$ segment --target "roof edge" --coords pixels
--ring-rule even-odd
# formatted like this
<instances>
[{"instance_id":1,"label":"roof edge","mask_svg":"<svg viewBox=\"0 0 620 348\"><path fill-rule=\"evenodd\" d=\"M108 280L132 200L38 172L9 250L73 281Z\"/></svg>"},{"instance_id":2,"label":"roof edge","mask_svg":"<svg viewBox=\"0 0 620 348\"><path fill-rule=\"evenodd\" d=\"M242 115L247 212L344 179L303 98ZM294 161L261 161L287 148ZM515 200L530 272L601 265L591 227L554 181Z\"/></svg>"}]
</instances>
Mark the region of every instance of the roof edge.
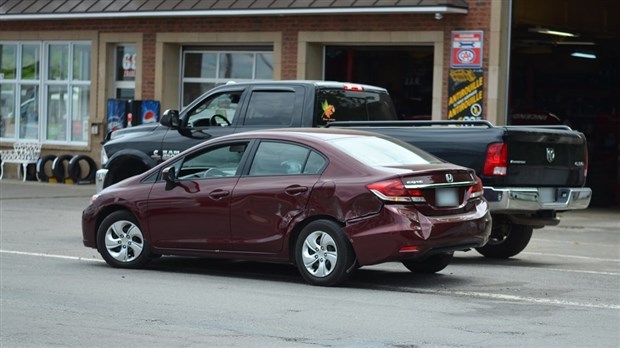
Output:
<instances>
[{"instance_id":1,"label":"roof edge","mask_svg":"<svg viewBox=\"0 0 620 348\"><path fill-rule=\"evenodd\" d=\"M411 6L409 7L369 7L336 9L332 8L327 8L281 9L249 10L227 10L173 11L146 11L142 12L138 11L128 12L105 12L83 13L74 14L70 13L18 14L1 14L2 20L56 20L79 19L135 18L156 17L214 17L237 16L258 16L281 15L328 15L351 14L428 14L432 13L451 14L468 14L468 8L448 6Z\"/></svg>"}]
</instances>

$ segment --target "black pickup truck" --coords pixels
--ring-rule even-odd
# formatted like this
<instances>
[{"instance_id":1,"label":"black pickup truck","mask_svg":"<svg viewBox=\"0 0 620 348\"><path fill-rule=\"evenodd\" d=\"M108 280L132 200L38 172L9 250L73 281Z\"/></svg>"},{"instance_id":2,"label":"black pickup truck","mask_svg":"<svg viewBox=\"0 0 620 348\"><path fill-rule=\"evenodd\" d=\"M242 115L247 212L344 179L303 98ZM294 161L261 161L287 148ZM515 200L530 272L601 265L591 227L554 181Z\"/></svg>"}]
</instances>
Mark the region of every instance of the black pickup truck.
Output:
<instances>
[{"instance_id":1,"label":"black pickup truck","mask_svg":"<svg viewBox=\"0 0 620 348\"><path fill-rule=\"evenodd\" d=\"M493 215L493 230L489 244L476 250L487 257L504 258L516 255L526 247L534 229L560 223L555 212L588 208L592 191L584 186L587 173L587 149L584 135L567 127L496 127L485 121L470 122L428 121L398 121L391 99L385 89L366 85L320 81L272 81L226 84L210 90L181 111L167 110L158 124L140 126L118 130L108 135L102 151L102 169L97 172L97 190L142 172L200 142L226 134L265 128L326 127L352 127L370 130L398 138L425 150L446 161L474 169L483 182L485 195Z\"/></svg>"}]
</instances>

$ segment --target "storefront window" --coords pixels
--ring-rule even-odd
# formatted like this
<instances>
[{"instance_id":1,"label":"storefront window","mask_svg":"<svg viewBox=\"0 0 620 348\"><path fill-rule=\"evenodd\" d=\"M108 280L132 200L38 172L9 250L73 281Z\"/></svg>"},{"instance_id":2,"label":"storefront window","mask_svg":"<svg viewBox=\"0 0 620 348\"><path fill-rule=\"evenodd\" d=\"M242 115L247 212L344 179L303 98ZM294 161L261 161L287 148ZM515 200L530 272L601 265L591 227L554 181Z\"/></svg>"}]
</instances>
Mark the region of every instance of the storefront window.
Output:
<instances>
[{"instance_id":1,"label":"storefront window","mask_svg":"<svg viewBox=\"0 0 620 348\"><path fill-rule=\"evenodd\" d=\"M88 135L89 110L90 92L90 86L74 86L72 89L72 98L71 141L87 141Z\"/></svg>"},{"instance_id":2,"label":"storefront window","mask_svg":"<svg viewBox=\"0 0 620 348\"><path fill-rule=\"evenodd\" d=\"M40 62L39 63L40 55L40 45L22 45L21 68L22 66L21 78L25 80L37 80L41 77L39 77Z\"/></svg>"},{"instance_id":3,"label":"storefront window","mask_svg":"<svg viewBox=\"0 0 620 348\"><path fill-rule=\"evenodd\" d=\"M218 55L215 53L187 53L185 56L184 72L183 76L190 78L216 78Z\"/></svg>"},{"instance_id":4,"label":"storefront window","mask_svg":"<svg viewBox=\"0 0 620 348\"><path fill-rule=\"evenodd\" d=\"M73 55L73 80L88 81L90 80L91 63L90 50L90 45L83 44L79 44L74 46Z\"/></svg>"},{"instance_id":5,"label":"storefront window","mask_svg":"<svg viewBox=\"0 0 620 348\"><path fill-rule=\"evenodd\" d=\"M65 86L49 86L47 94L47 130L46 139L49 140L63 141L66 137L66 127L67 129L66 120L68 107L67 106L67 98L68 92Z\"/></svg>"},{"instance_id":6,"label":"storefront window","mask_svg":"<svg viewBox=\"0 0 620 348\"><path fill-rule=\"evenodd\" d=\"M39 85L22 85L20 91L20 99L21 103L19 109L20 139L38 139L39 109L38 97Z\"/></svg>"},{"instance_id":7,"label":"storefront window","mask_svg":"<svg viewBox=\"0 0 620 348\"><path fill-rule=\"evenodd\" d=\"M89 116L90 82L90 44L77 43L68 45L49 44L50 69L49 78L45 83L47 87L46 100L46 135L45 140L57 142L87 142L87 135L86 130ZM63 74L66 68L67 74ZM58 70L53 73L53 69Z\"/></svg>"},{"instance_id":8,"label":"storefront window","mask_svg":"<svg viewBox=\"0 0 620 348\"><path fill-rule=\"evenodd\" d=\"M256 53L256 60L255 79L260 79L269 80L273 79L273 54L269 53Z\"/></svg>"},{"instance_id":9,"label":"storefront window","mask_svg":"<svg viewBox=\"0 0 620 348\"><path fill-rule=\"evenodd\" d=\"M68 75L69 69L68 69L70 60L68 58L69 44L49 44L48 61L48 80L68 80Z\"/></svg>"},{"instance_id":10,"label":"storefront window","mask_svg":"<svg viewBox=\"0 0 620 348\"><path fill-rule=\"evenodd\" d=\"M1 63L0 65L2 70L1 72L0 79L3 80L16 79L16 73L17 51L17 44L0 44L0 55Z\"/></svg>"},{"instance_id":11,"label":"storefront window","mask_svg":"<svg viewBox=\"0 0 620 348\"><path fill-rule=\"evenodd\" d=\"M234 51L214 50L186 50L183 55L183 62L182 69L183 75L182 80L182 106L186 106L199 96L215 86L225 83L232 80L238 82L256 80L254 79L269 80L273 79L273 52L269 51L255 51L238 49Z\"/></svg>"},{"instance_id":12,"label":"storefront window","mask_svg":"<svg viewBox=\"0 0 620 348\"><path fill-rule=\"evenodd\" d=\"M114 85L116 98L121 99L135 99L135 83L137 63L137 56L135 44L121 44L116 47L115 57L116 55L115 64L116 64L115 71L115 80Z\"/></svg>"},{"instance_id":13,"label":"storefront window","mask_svg":"<svg viewBox=\"0 0 620 348\"><path fill-rule=\"evenodd\" d=\"M15 81L16 77L17 49L17 44L4 44L0 43L0 102L0 138L15 138L15 113L16 95L15 91L16 85Z\"/></svg>"},{"instance_id":14,"label":"storefront window","mask_svg":"<svg viewBox=\"0 0 620 348\"><path fill-rule=\"evenodd\" d=\"M220 58L219 75L221 78L242 79L253 79L253 67L254 53L221 53Z\"/></svg>"},{"instance_id":15,"label":"storefront window","mask_svg":"<svg viewBox=\"0 0 620 348\"><path fill-rule=\"evenodd\" d=\"M16 98L15 91L15 84L4 84L4 82L1 86L0 118L0 138L15 138L15 119L14 115L15 109L15 102Z\"/></svg>"},{"instance_id":16,"label":"storefront window","mask_svg":"<svg viewBox=\"0 0 620 348\"><path fill-rule=\"evenodd\" d=\"M88 139L87 129L90 115L90 68L91 56L89 43L79 42L74 43L42 42L0 43L0 52L2 72L0 76L0 84L2 95L2 102L0 106L0 139L11 141L17 141L22 139L35 140L43 136L42 141L60 143L85 143Z\"/></svg>"}]
</instances>

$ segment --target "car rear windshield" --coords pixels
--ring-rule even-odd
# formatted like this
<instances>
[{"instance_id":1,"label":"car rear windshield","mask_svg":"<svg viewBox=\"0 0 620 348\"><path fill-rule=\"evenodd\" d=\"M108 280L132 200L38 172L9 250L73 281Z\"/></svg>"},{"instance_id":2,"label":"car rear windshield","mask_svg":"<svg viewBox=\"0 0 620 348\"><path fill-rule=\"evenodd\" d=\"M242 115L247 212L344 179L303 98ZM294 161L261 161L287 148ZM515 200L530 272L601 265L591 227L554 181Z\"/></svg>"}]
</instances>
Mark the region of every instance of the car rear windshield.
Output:
<instances>
[{"instance_id":1,"label":"car rear windshield","mask_svg":"<svg viewBox=\"0 0 620 348\"><path fill-rule=\"evenodd\" d=\"M319 89L317 93L317 105L315 107L315 121L318 126L322 126L333 121L362 121L397 120L397 116L392 102L388 94L384 92L374 91L363 91L339 89Z\"/></svg>"},{"instance_id":2,"label":"car rear windshield","mask_svg":"<svg viewBox=\"0 0 620 348\"><path fill-rule=\"evenodd\" d=\"M437 163L442 163L437 158L415 147L403 142L388 139L380 137L366 136L358 137L344 137L334 139L327 141L339 149L365 164L372 167L380 167L403 166L424 164Z\"/></svg>"}]
</instances>

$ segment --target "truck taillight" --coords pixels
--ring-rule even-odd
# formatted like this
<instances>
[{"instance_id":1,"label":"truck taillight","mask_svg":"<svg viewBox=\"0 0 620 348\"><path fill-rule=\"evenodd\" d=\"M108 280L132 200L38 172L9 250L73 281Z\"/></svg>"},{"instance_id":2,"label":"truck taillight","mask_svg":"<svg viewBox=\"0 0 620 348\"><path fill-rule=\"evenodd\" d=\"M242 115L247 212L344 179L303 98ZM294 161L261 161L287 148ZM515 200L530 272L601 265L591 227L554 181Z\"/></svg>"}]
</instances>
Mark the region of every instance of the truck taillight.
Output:
<instances>
[{"instance_id":1,"label":"truck taillight","mask_svg":"<svg viewBox=\"0 0 620 348\"><path fill-rule=\"evenodd\" d=\"M356 91L362 91L364 90L362 86L361 85L353 84L344 84L344 88L345 90Z\"/></svg>"},{"instance_id":2,"label":"truck taillight","mask_svg":"<svg viewBox=\"0 0 620 348\"><path fill-rule=\"evenodd\" d=\"M367 187L371 192L384 201L397 202L425 202L422 190L416 189L406 189L400 180L396 179L369 184Z\"/></svg>"},{"instance_id":3,"label":"truck taillight","mask_svg":"<svg viewBox=\"0 0 620 348\"><path fill-rule=\"evenodd\" d=\"M488 146L484 166L483 174L486 176L505 176L507 171L507 147L505 143L493 143Z\"/></svg>"}]
</instances>

